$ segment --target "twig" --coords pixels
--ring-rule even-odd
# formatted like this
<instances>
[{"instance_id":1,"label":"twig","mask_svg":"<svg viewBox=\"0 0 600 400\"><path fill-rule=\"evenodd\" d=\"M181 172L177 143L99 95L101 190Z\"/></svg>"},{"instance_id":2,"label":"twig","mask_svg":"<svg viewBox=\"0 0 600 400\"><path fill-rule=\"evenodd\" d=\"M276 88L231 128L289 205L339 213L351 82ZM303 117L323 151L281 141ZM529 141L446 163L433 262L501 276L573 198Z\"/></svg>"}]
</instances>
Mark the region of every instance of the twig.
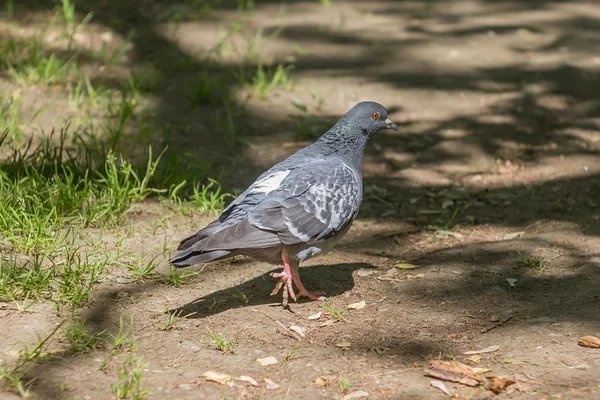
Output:
<instances>
[{"instance_id":1,"label":"twig","mask_svg":"<svg viewBox=\"0 0 600 400\"><path fill-rule=\"evenodd\" d=\"M486 333L496 328L501 326L513 318L513 316L512 315L507 318L504 319L489 327L485 328L480 331L482 334Z\"/></svg>"}]
</instances>

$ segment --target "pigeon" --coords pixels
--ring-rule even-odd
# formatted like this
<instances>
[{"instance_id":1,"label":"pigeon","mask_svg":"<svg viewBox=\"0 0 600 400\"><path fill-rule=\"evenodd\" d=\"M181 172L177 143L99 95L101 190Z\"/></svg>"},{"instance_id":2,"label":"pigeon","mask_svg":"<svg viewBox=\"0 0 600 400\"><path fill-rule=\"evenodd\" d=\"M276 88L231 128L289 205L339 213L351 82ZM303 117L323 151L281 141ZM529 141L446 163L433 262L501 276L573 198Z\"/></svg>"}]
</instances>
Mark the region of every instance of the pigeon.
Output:
<instances>
[{"instance_id":1,"label":"pigeon","mask_svg":"<svg viewBox=\"0 0 600 400\"><path fill-rule=\"evenodd\" d=\"M341 238L346 234L357 215L362 201L362 158L368 139L380 129L392 129L398 131L398 127L389 119L386 109L380 104L373 102L361 102L349 110L336 124L313 143L295 153L262 174L242 193L225 208L218 218L196 233L182 240L177 250L181 251L169 260L174 267L185 267L243 255L272 264L283 263L283 272L270 274L278 281L271 295L275 295L283 288L283 306L287 307L289 298L307 297L313 300L326 300L324 293L308 291L301 282L298 270L299 263L320 255L329 253Z\"/></svg>"}]
</instances>

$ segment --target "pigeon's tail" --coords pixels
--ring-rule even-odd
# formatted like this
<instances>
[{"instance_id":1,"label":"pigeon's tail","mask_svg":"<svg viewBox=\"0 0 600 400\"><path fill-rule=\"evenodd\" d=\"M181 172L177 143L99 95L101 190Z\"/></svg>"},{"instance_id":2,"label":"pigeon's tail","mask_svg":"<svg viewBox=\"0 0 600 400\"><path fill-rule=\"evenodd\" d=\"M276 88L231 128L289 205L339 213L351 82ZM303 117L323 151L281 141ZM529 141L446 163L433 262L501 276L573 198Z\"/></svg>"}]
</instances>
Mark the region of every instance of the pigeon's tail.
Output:
<instances>
[{"instance_id":1,"label":"pigeon's tail","mask_svg":"<svg viewBox=\"0 0 600 400\"><path fill-rule=\"evenodd\" d=\"M187 248L187 249L176 255L169 261L172 265L178 268L187 267L193 265L201 264L226 258L231 255L231 251L223 250L217 250L205 252L201 252L192 248Z\"/></svg>"},{"instance_id":2,"label":"pigeon's tail","mask_svg":"<svg viewBox=\"0 0 600 400\"><path fill-rule=\"evenodd\" d=\"M178 246L177 250L181 250L188 249L196 243L203 239L204 239L221 230L222 226L219 220L216 220L205 227L193 235L186 238L181 241Z\"/></svg>"}]
</instances>

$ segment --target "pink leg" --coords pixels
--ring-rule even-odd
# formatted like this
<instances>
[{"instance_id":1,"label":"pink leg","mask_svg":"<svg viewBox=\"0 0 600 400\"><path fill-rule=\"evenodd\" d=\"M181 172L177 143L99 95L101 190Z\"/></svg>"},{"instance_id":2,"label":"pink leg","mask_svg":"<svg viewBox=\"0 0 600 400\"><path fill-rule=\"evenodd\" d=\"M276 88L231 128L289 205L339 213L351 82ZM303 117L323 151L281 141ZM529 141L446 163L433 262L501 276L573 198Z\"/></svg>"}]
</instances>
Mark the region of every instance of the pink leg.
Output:
<instances>
[{"instance_id":1,"label":"pink leg","mask_svg":"<svg viewBox=\"0 0 600 400\"><path fill-rule=\"evenodd\" d=\"M278 279L280 279L271 294L274 295L278 293L283 286L283 305L285 308L288 304L288 302L290 295L295 302L297 298L293 288L293 277L288 255L286 251L282 249L282 258L284 265L284 270L280 273L272 273L271 277Z\"/></svg>"},{"instance_id":2,"label":"pink leg","mask_svg":"<svg viewBox=\"0 0 600 400\"><path fill-rule=\"evenodd\" d=\"M284 266L284 270L279 273L270 274L272 278L280 279L271 294L274 295L278 293L283 286L283 307L287 306L290 295L295 302L299 296L309 297L312 300L327 300L323 293L315 292L309 292L303 285L299 276L297 262L291 265L288 254L285 250L282 250L282 259ZM298 294L294 293L293 284L295 284L298 289Z\"/></svg>"}]
</instances>

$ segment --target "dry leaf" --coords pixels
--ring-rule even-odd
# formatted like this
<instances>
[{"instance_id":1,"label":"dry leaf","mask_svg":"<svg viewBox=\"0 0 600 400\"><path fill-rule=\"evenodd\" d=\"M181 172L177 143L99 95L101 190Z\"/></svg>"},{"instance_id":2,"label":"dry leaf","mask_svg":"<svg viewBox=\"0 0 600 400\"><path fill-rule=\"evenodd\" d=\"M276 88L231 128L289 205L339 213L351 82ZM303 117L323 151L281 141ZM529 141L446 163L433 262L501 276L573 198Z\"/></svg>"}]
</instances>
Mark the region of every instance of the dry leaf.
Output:
<instances>
[{"instance_id":1,"label":"dry leaf","mask_svg":"<svg viewBox=\"0 0 600 400\"><path fill-rule=\"evenodd\" d=\"M456 361L442 361L436 360L431 362L430 367L424 371L427 376L447 381L455 382L469 386L479 386L484 380L473 372L472 368L466 365Z\"/></svg>"},{"instance_id":2,"label":"dry leaf","mask_svg":"<svg viewBox=\"0 0 600 400\"><path fill-rule=\"evenodd\" d=\"M321 317L323 313L321 312L319 312L315 314L308 317L309 320L316 320L320 318L321 318Z\"/></svg>"},{"instance_id":3,"label":"dry leaf","mask_svg":"<svg viewBox=\"0 0 600 400\"><path fill-rule=\"evenodd\" d=\"M525 232L521 231L523 232L518 232L506 234L503 236L503 240L513 240L519 238L524 235Z\"/></svg>"},{"instance_id":4,"label":"dry leaf","mask_svg":"<svg viewBox=\"0 0 600 400\"><path fill-rule=\"evenodd\" d=\"M353 303L347 306L348 309L354 310L358 310L363 308L366 306L366 302L364 301L360 301L362 302Z\"/></svg>"},{"instance_id":5,"label":"dry leaf","mask_svg":"<svg viewBox=\"0 0 600 400\"><path fill-rule=\"evenodd\" d=\"M281 386L279 385L270 379L268 378L264 378L264 380L266 384L266 388L270 390L274 390L279 388Z\"/></svg>"},{"instance_id":6,"label":"dry leaf","mask_svg":"<svg viewBox=\"0 0 600 400\"><path fill-rule=\"evenodd\" d=\"M361 277L366 277L375 273L375 271L369 270L359 270L357 273L358 276Z\"/></svg>"},{"instance_id":7,"label":"dry leaf","mask_svg":"<svg viewBox=\"0 0 600 400\"><path fill-rule=\"evenodd\" d=\"M359 398L368 397L369 395L369 393L364 391L357 391L350 393L343 397L342 400L350 400Z\"/></svg>"},{"instance_id":8,"label":"dry leaf","mask_svg":"<svg viewBox=\"0 0 600 400\"><path fill-rule=\"evenodd\" d=\"M485 374L493 371L489 368L481 368L475 367L471 369L473 370L473 372L478 375Z\"/></svg>"},{"instance_id":9,"label":"dry leaf","mask_svg":"<svg viewBox=\"0 0 600 400\"><path fill-rule=\"evenodd\" d=\"M351 343L346 341L338 343L335 346L339 348L349 348L351 345Z\"/></svg>"},{"instance_id":10,"label":"dry leaf","mask_svg":"<svg viewBox=\"0 0 600 400\"><path fill-rule=\"evenodd\" d=\"M592 336L584 336L578 340L578 345L580 346L592 348L600 348L600 339L596 337Z\"/></svg>"},{"instance_id":11,"label":"dry leaf","mask_svg":"<svg viewBox=\"0 0 600 400\"><path fill-rule=\"evenodd\" d=\"M258 385L257 381L252 378L253 377L247 376L241 376L240 375L239 380L250 383L253 386L258 386Z\"/></svg>"},{"instance_id":12,"label":"dry leaf","mask_svg":"<svg viewBox=\"0 0 600 400\"><path fill-rule=\"evenodd\" d=\"M394 265L394 268L403 269L414 269L420 267L417 265L406 263L399 263Z\"/></svg>"},{"instance_id":13,"label":"dry leaf","mask_svg":"<svg viewBox=\"0 0 600 400\"><path fill-rule=\"evenodd\" d=\"M320 324L319 327L324 327L329 326L334 324L339 320L337 319L330 319Z\"/></svg>"},{"instance_id":14,"label":"dry leaf","mask_svg":"<svg viewBox=\"0 0 600 400\"><path fill-rule=\"evenodd\" d=\"M495 345L479 350L469 351L462 353L465 355L483 354L486 353L494 352L498 350L499 350L499 346Z\"/></svg>"},{"instance_id":15,"label":"dry leaf","mask_svg":"<svg viewBox=\"0 0 600 400\"><path fill-rule=\"evenodd\" d=\"M289 327L289 329L295 332L302 337L306 337L305 332L304 334L304 329L298 326L294 325L293 325Z\"/></svg>"},{"instance_id":16,"label":"dry leaf","mask_svg":"<svg viewBox=\"0 0 600 400\"><path fill-rule=\"evenodd\" d=\"M210 381L215 382L222 385L226 384L227 382L231 380L231 376L217 371L207 371L202 375L206 380Z\"/></svg>"},{"instance_id":17,"label":"dry leaf","mask_svg":"<svg viewBox=\"0 0 600 400\"><path fill-rule=\"evenodd\" d=\"M466 358L466 360L476 363L479 363L482 357L478 355L473 355L471 356Z\"/></svg>"},{"instance_id":18,"label":"dry leaf","mask_svg":"<svg viewBox=\"0 0 600 400\"><path fill-rule=\"evenodd\" d=\"M320 376L316 378L314 382L319 385L324 387L329 385L331 380L330 379L330 378L322 376Z\"/></svg>"},{"instance_id":19,"label":"dry leaf","mask_svg":"<svg viewBox=\"0 0 600 400\"><path fill-rule=\"evenodd\" d=\"M512 278L506 278L507 283L511 286L509 287L514 287L516 282L519 280Z\"/></svg>"},{"instance_id":20,"label":"dry leaf","mask_svg":"<svg viewBox=\"0 0 600 400\"><path fill-rule=\"evenodd\" d=\"M256 359L256 360L261 366L265 366L272 365L277 363L277 359L275 357L271 356L263 358Z\"/></svg>"},{"instance_id":21,"label":"dry leaf","mask_svg":"<svg viewBox=\"0 0 600 400\"><path fill-rule=\"evenodd\" d=\"M490 377L486 377L486 383L485 388L497 394L506 389L507 387L516 383L515 379L510 378Z\"/></svg>"},{"instance_id":22,"label":"dry leaf","mask_svg":"<svg viewBox=\"0 0 600 400\"><path fill-rule=\"evenodd\" d=\"M440 390L445 394L449 396L451 395L451 393L447 388L443 382L438 380L431 380L430 383L431 386L436 388Z\"/></svg>"},{"instance_id":23,"label":"dry leaf","mask_svg":"<svg viewBox=\"0 0 600 400\"><path fill-rule=\"evenodd\" d=\"M446 236L451 236L457 238L455 239L460 239L464 236L460 233L451 231L444 230L440 230L436 232L437 235Z\"/></svg>"}]
</instances>

